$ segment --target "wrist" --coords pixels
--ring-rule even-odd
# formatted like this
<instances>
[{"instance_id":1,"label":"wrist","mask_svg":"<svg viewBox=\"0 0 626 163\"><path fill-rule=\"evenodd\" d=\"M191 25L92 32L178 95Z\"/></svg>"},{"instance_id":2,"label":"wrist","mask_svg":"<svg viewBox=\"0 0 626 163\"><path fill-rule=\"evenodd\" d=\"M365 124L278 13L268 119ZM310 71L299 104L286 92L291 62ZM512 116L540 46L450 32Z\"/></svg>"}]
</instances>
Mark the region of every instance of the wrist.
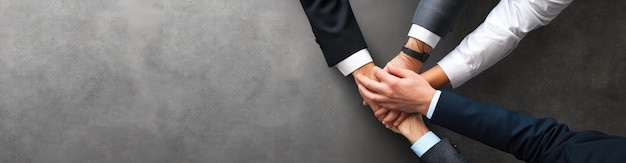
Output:
<instances>
[{"instance_id":1,"label":"wrist","mask_svg":"<svg viewBox=\"0 0 626 163\"><path fill-rule=\"evenodd\" d=\"M429 131L429 130L424 124L421 119L422 118L418 118L415 116L422 116L420 115L412 114L414 115L409 116L398 128L399 133L405 137L411 144L413 144Z\"/></svg>"},{"instance_id":2,"label":"wrist","mask_svg":"<svg viewBox=\"0 0 626 163\"><path fill-rule=\"evenodd\" d=\"M402 52L401 52L389 62L388 65L392 65L403 68L408 69L417 73L420 73L422 68L423 63L420 61Z\"/></svg>"},{"instance_id":3,"label":"wrist","mask_svg":"<svg viewBox=\"0 0 626 163\"><path fill-rule=\"evenodd\" d=\"M405 45L405 47L406 47L417 52L424 53L430 53L432 50L432 48L427 44L423 42L422 41L412 37L409 37Z\"/></svg>"},{"instance_id":4,"label":"wrist","mask_svg":"<svg viewBox=\"0 0 626 163\"><path fill-rule=\"evenodd\" d=\"M373 62L369 62L364 65L360 67L351 73L354 75L359 74L372 78L371 77L371 72L374 66L375 66Z\"/></svg>"},{"instance_id":5,"label":"wrist","mask_svg":"<svg viewBox=\"0 0 626 163\"><path fill-rule=\"evenodd\" d=\"M430 131L428 130L419 130L419 131L409 134L408 135L410 136L405 136L410 143L413 144L418 140L424 135L428 132Z\"/></svg>"},{"instance_id":6,"label":"wrist","mask_svg":"<svg viewBox=\"0 0 626 163\"><path fill-rule=\"evenodd\" d=\"M431 88L423 92L427 92L427 94L423 102L421 103L425 104L418 107L417 113L428 117L428 112L431 105L437 105L432 103L435 101L433 101L434 97L436 94L437 90L433 88Z\"/></svg>"},{"instance_id":7,"label":"wrist","mask_svg":"<svg viewBox=\"0 0 626 163\"><path fill-rule=\"evenodd\" d=\"M435 66L426 71L421 74L422 76L433 88L437 88L449 83L450 81L448 77L441 67L439 65L435 65Z\"/></svg>"},{"instance_id":8,"label":"wrist","mask_svg":"<svg viewBox=\"0 0 626 163\"><path fill-rule=\"evenodd\" d=\"M415 129L417 130L412 130L412 132L403 133L402 135L412 144L413 144L429 131L430 130L419 130Z\"/></svg>"},{"instance_id":9,"label":"wrist","mask_svg":"<svg viewBox=\"0 0 626 163\"><path fill-rule=\"evenodd\" d=\"M392 63L395 62L402 65L397 65L411 70L417 73L420 73L423 65L423 62L418 59L411 56L402 51L392 60ZM413 51L420 53L429 53L431 50L430 46L419 40L412 37L411 38L410 36L405 45L405 47Z\"/></svg>"}]
</instances>

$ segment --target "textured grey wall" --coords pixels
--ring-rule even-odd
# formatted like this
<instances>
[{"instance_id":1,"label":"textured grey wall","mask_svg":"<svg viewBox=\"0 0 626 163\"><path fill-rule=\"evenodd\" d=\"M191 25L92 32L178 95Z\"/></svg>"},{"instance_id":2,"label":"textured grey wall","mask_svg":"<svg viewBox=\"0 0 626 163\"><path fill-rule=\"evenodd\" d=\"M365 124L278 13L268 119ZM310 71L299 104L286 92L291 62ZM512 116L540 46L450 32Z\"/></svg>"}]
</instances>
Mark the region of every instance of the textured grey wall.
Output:
<instances>
[{"instance_id":1,"label":"textured grey wall","mask_svg":"<svg viewBox=\"0 0 626 163\"><path fill-rule=\"evenodd\" d=\"M0 0L0 162L323 162L417 162L417 158L409 149L410 144L400 136L386 130L372 115L369 109L360 105L361 100L351 77L343 77L336 69L327 67L298 1L272 0L154 0L49 0ZM617 135L626 135L626 93L624 88L626 77L626 32L626 3L620 0L576 1L548 26L531 33L509 57L455 91L469 97L540 117L552 116L578 130L594 129ZM382 65L396 54L405 41L410 19L417 2L412 0L381 1L364 0L352 2L355 13L378 65ZM498 0L473 0L452 33L440 43L427 65L431 66L482 21ZM459 144L461 152L473 162L518 162L511 156L431 124L440 136L450 137Z\"/></svg>"}]
</instances>

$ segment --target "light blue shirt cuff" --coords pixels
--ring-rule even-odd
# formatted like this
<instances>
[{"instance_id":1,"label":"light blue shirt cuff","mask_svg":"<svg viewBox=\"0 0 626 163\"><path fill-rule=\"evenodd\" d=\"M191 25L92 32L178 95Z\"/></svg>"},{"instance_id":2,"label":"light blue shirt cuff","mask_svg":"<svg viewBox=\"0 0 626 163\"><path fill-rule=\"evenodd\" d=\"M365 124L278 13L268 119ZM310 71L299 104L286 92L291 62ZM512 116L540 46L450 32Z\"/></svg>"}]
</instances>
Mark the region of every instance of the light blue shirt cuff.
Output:
<instances>
[{"instance_id":1,"label":"light blue shirt cuff","mask_svg":"<svg viewBox=\"0 0 626 163\"><path fill-rule=\"evenodd\" d=\"M430 103L427 113L426 117L429 119L433 116L434 112L435 109L441 94L441 92L440 90L436 90L436 91Z\"/></svg>"},{"instance_id":2,"label":"light blue shirt cuff","mask_svg":"<svg viewBox=\"0 0 626 163\"><path fill-rule=\"evenodd\" d=\"M420 158L424 154L431 148L439 142L441 141L441 139L431 131L429 131L416 141L411 147L411 148Z\"/></svg>"}]
</instances>

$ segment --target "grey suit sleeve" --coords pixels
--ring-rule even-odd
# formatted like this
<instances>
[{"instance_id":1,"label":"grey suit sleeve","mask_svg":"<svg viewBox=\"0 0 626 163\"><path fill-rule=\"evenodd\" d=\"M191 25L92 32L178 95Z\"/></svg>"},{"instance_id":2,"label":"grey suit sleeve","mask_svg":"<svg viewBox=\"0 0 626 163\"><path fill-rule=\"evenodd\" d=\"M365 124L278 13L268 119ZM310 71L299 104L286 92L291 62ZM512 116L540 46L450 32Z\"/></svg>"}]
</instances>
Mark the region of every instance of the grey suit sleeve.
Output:
<instances>
[{"instance_id":1,"label":"grey suit sleeve","mask_svg":"<svg viewBox=\"0 0 626 163\"><path fill-rule=\"evenodd\" d=\"M420 1L412 19L412 23L422 27L430 31L443 38L452 28L453 26L460 17L469 0L420 0Z\"/></svg>"},{"instance_id":2,"label":"grey suit sleeve","mask_svg":"<svg viewBox=\"0 0 626 163\"><path fill-rule=\"evenodd\" d=\"M452 144L449 139L445 138L444 137L441 141L436 144L425 153L420 158L420 162L427 163L466 163L468 162L456 149Z\"/></svg>"}]
</instances>

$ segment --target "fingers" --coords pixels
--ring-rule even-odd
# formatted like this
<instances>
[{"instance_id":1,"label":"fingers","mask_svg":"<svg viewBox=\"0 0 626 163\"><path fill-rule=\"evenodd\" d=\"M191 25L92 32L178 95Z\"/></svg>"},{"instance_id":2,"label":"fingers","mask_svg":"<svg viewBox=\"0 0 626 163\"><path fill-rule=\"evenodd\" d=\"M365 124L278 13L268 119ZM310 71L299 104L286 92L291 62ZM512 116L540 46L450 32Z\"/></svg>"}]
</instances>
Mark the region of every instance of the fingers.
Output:
<instances>
[{"instance_id":1,"label":"fingers","mask_svg":"<svg viewBox=\"0 0 626 163\"><path fill-rule=\"evenodd\" d=\"M388 113L390 110L385 108L378 108L380 109L375 112L374 113L375 116L379 118L383 117L384 119L384 115Z\"/></svg>"},{"instance_id":2,"label":"fingers","mask_svg":"<svg viewBox=\"0 0 626 163\"><path fill-rule=\"evenodd\" d=\"M394 86L402 83L400 78L406 78L414 76L419 74L412 71L391 65L387 65L384 70L378 67L374 67L372 70L375 76L380 82L371 79L363 75L357 74L354 76L357 82L358 89L362 96L368 100L363 100L363 105L374 104L379 108L373 110L376 117L388 128L393 128L398 126L410 116L410 113L401 112L395 109L400 109L398 105L398 98L391 98Z\"/></svg>"},{"instance_id":3,"label":"fingers","mask_svg":"<svg viewBox=\"0 0 626 163\"><path fill-rule=\"evenodd\" d=\"M370 99L374 102L379 102L388 101L388 97L377 94L371 91L363 86L359 84L357 85L359 90L359 91L364 98Z\"/></svg>"},{"instance_id":4,"label":"fingers","mask_svg":"<svg viewBox=\"0 0 626 163\"><path fill-rule=\"evenodd\" d=\"M400 112L396 111L392 111L388 113L383 120L383 123L387 126L385 127L389 128L393 127L392 123L398 118L399 115L400 117Z\"/></svg>"},{"instance_id":5,"label":"fingers","mask_svg":"<svg viewBox=\"0 0 626 163\"><path fill-rule=\"evenodd\" d=\"M385 92L389 90L385 88L385 85L362 75L356 75L357 81L357 85L362 85L366 88L375 92ZM378 68L378 69L380 68L376 67L374 68Z\"/></svg>"},{"instance_id":6,"label":"fingers","mask_svg":"<svg viewBox=\"0 0 626 163\"><path fill-rule=\"evenodd\" d=\"M387 125L384 121L384 120L387 116L389 112L390 114L390 110L385 108L378 108L380 109L374 112L375 118L376 116L378 120L387 127Z\"/></svg>"},{"instance_id":7,"label":"fingers","mask_svg":"<svg viewBox=\"0 0 626 163\"><path fill-rule=\"evenodd\" d=\"M379 109L374 112L375 117L381 122L388 128L395 127L399 126L401 123L407 119L407 117L411 115L412 114L404 112L396 111L392 111L388 108L380 107Z\"/></svg>"},{"instance_id":8,"label":"fingers","mask_svg":"<svg viewBox=\"0 0 626 163\"><path fill-rule=\"evenodd\" d=\"M396 127L400 125L410 114L403 112L401 112L401 115L394 121L393 126Z\"/></svg>"},{"instance_id":9,"label":"fingers","mask_svg":"<svg viewBox=\"0 0 626 163\"><path fill-rule=\"evenodd\" d=\"M391 65L388 65L386 68L388 73L396 76L402 78L406 78L412 76L417 74L411 70L405 69Z\"/></svg>"},{"instance_id":10,"label":"fingers","mask_svg":"<svg viewBox=\"0 0 626 163\"><path fill-rule=\"evenodd\" d=\"M400 130L396 127L391 128L389 129L396 133L400 133Z\"/></svg>"},{"instance_id":11,"label":"fingers","mask_svg":"<svg viewBox=\"0 0 626 163\"><path fill-rule=\"evenodd\" d=\"M375 77L382 81L383 82L389 82L395 80L399 79L398 78L377 67L373 69Z\"/></svg>"},{"instance_id":12,"label":"fingers","mask_svg":"<svg viewBox=\"0 0 626 163\"><path fill-rule=\"evenodd\" d=\"M388 99L390 100L385 100L387 101L376 103L381 107L383 107L387 109L394 110L398 109L396 103L393 102L392 99Z\"/></svg>"}]
</instances>

